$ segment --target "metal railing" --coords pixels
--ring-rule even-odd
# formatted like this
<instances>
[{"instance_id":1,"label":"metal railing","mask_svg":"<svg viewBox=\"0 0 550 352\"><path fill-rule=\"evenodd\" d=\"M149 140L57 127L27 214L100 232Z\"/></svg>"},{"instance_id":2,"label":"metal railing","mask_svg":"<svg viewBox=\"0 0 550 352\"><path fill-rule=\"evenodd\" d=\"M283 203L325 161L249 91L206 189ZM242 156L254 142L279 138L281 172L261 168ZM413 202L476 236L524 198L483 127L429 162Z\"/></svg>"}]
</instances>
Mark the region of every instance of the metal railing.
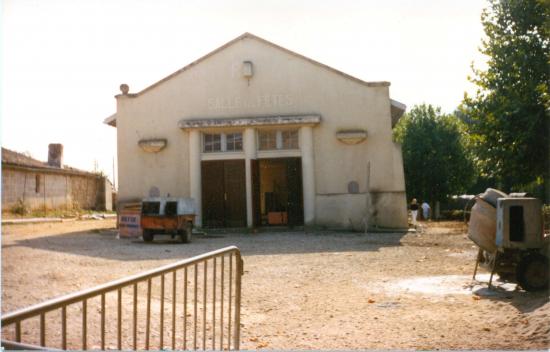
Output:
<instances>
[{"instance_id":1,"label":"metal railing","mask_svg":"<svg viewBox=\"0 0 550 352\"><path fill-rule=\"evenodd\" d=\"M3 340L2 345L11 346L41 347L85 350L89 349L148 350L153 346L157 349L205 349L219 350L240 348L241 277L243 273L243 262L238 247L231 246L187 259L139 274L57 298L26 308L5 314L1 318Z\"/></svg>"}]
</instances>

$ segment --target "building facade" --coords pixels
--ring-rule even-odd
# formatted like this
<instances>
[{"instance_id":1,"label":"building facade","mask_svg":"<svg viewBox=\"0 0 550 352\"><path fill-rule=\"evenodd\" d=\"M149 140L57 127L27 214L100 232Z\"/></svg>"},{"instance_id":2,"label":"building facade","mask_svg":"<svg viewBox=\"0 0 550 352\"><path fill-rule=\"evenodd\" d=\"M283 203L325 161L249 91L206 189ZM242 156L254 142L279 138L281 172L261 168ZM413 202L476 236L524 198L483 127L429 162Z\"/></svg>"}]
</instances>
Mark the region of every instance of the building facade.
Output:
<instances>
[{"instance_id":1,"label":"building facade","mask_svg":"<svg viewBox=\"0 0 550 352\"><path fill-rule=\"evenodd\" d=\"M389 82L365 82L255 36L246 33L169 76L137 93L130 93L127 85L121 85L122 94L117 95L117 111L104 122L117 128L119 187L119 202L134 201L147 196L192 196L198 204L197 224L206 227L228 227L280 225L311 225L361 230L367 227L405 228L407 224L406 200L401 149L392 139L392 128L405 110L404 105L389 98Z\"/></svg>"},{"instance_id":2,"label":"building facade","mask_svg":"<svg viewBox=\"0 0 550 352\"><path fill-rule=\"evenodd\" d=\"M17 152L2 148L2 211L9 211L17 207L29 210L83 209L94 210L112 210L112 185L106 177L99 174L88 172L65 166L62 162L62 155L63 147L59 144L50 144L48 162L42 162Z\"/></svg>"}]
</instances>

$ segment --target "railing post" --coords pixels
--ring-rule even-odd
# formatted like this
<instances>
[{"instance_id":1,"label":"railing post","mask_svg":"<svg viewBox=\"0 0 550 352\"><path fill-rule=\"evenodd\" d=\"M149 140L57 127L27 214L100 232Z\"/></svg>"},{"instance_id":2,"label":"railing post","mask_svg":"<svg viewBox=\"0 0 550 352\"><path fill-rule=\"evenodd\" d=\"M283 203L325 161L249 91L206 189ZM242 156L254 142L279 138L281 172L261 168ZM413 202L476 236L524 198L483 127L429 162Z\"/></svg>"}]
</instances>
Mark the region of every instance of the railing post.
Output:
<instances>
[{"instance_id":1,"label":"railing post","mask_svg":"<svg viewBox=\"0 0 550 352\"><path fill-rule=\"evenodd\" d=\"M224 335L224 327L223 323L224 311L224 280L225 264L225 260L224 262L225 255L221 255L221 270L220 268L221 275L220 296L221 297L220 302L220 340L219 349L223 351Z\"/></svg>"},{"instance_id":2,"label":"railing post","mask_svg":"<svg viewBox=\"0 0 550 352\"><path fill-rule=\"evenodd\" d=\"M83 350L87 350L87 301L85 298L82 303L82 348Z\"/></svg>"},{"instance_id":3,"label":"railing post","mask_svg":"<svg viewBox=\"0 0 550 352\"><path fill-rule=\"evenodd\" d=\"M231 316L232 308L232 293L233 271L233 255L231 252L229 255L229 267L228 300L228 319L227 341L228 345L227 347L229 351L231 348L231 342L232 338L231 327L232 323L231 319L232 315Z\"/></svg>"},{"instance_id":4,"label":"railing post","mask_svg":"<svg viewBox=\"0 0 550 352\"><path fill-rule=\"evenodd\" d=\"M187 350L187 305L188 277L188 269L186 266L184 269L184 278L183 283L184 281L183 308L183 350Z\"/></svg>"},{"instance_id":5,"label":"railing post","mask_svg":"<svg viewBox=\"0 0 550 352\"><path fill-rule=\"evenodd\" d=\"M198 271L198 266L196 263L194 266L194 284L193 282L194 290L194 309L193 316L194 320L193 325L193 349L196 350L197 348L197 326L198 298L197 293Z\"/></svg>"},{"instance_id":6,"label":"railing post","mask_svg":"<svg viewBox=\"0 0 550 352\"><path fill-rule=\"evenodd\" d=\"M65 305L62 309L61 316L62 314L61 325L62 345L62 349L65 350L67 349L67 315L66 308Z\"/></svg>"},{"instance_id":7,"label":"railing post","mask_svg":"<svg viewBox=\"0 0 550 352\"><path fill-rule=\"evenodd\" d=\"M212 282L212 350L215 350L216 346L216 274L217 270L216 265L216 257L214 257L213 260L213 268L212 272L213 277Z\"/></svg>"},{"instance_id":8,"label":"railing post","mask_svg":"<svg viewBox=\"0 0 550 352\"><path fill-rule=\"evenodd\" d=\"M145 345L145 349L149 351L150 341L150 325L151 305L151 278L149 278L147 282L147 297L146 318L146 328Z\"/></svg>"},{"instance_id":9,"label":"railing post","mask_svg":"<svg viewBox=\"0 0 550 352\"><path fill-rule=\"evenodd\" d=\"M202 335L202 349L206 351L206 328L207 306L207 270L208 260L204 260L203 273L203 309L202 320L203 324Z\"/></svg>"},{"instance_id":10,"label":"railing post","mask_svg":"<svg viewBox=\"0 0 550 352\"><path fill-rule=\"evenodd\" d=\"M176 284L177 280L176 271L173 271L172 276L172 350L176 349L176 341L175 337L176 333Z\"/></svg>"},{"instance_id":11,"label":"railing post","mask_svg":"<svg viewBox=\"0 0 550 352\"><path fill-rule=\"evenodd\" d=\"M21 341L21 322L18 321L16 324L15 328L15 332L16 342L20 343Z\"/></svg>"},{"instance_id":12,"label":"railing post","mask_svg":"<svg viewBox=\"0 0 550 352\"><path fill-rule=\"evenodd\" d=\"M106 324L105 317L105 311L106 307L105 300L105 294L104 292L101 296L101 349L105 351L105 322Z\"/></svg>"},{"instance_id":13,"label":"railing post","mask_svg":"<svg viewBox=\"0 0 550 352\"><path fill-rule=\"evenodd\" d=\"M120 287L117 292L117 348L118 350L122 350L122 291Z\"/></svg>"},{"instance_id":14,"label":"railing post","mask_svg":"<svg viewBox=\"0 0 550 352\"><path fill-rule=\"evenodd\" d=\"M133 349L137 351L137 315L138 303L138 289L137 284L136 282L133 286Z\"/></svg>"},{"instance_id":15,"label":"railing post","mask_svg":"<svg viewBox=\"0 0 550 352\"><path fill-rule=\"evenodd\" d=\"M164 347L164 305L165 283L165 278L164 274L160 276L161 283L160 304L160 316L159 320L160 326L160 331L159 333L160 337L159 346L159 350L162 350Z\"/></svg>"},{"instance_id":16,"label":"railing post","mask_svg":"<svg viewBox=\"0 0 550 352\"><path fill-rule=\"evenodd\" d=\"M240 323L241 301L241 288L242 282L241 280L244 273L244 263L239 252L236 257L236 266L235 289L235 315L234 342L234 346L235 350L240 350Z\"/></svg>"},{"instance_id":17,"label":"railing post","mask_svg":"<svg viewBox=\"0 0 550 352\"><path fill-rule=\"evenodd\" d=\"M46 335L45 328L46 330L45 323L45 313L41 313L40 316L40 345L45 347L46 345Z\"/></svg>"}]
</instances>

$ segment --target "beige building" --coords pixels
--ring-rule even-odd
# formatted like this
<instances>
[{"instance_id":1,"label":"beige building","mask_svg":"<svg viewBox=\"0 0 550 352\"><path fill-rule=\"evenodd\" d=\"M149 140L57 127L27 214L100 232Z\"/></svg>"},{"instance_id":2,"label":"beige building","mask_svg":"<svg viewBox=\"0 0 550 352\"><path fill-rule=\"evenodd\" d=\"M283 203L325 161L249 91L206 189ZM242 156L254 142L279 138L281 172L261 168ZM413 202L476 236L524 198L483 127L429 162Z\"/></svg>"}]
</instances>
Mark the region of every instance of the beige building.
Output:
<instances>
[{"instance_id":1,"label":"beige building","mask_svg":"<svg viewBox=\"0 0 550 352\"><path fill-rule=\"evenodd\" d=\"M59 144L50 144L48 152L48 162L43 162L25 155L2 147L2 211L11 211L15 209L38 210L74 209L113 210L112 198L113 188L109 180L103 175L79 170L63 164L63 146Z\"/></svg>"},{"instance_id":2,"label":"beige building","mask_svg":"<svg viewBox=\"0 0 550 352\"><path fill-rule=\"evenodd\" d=\"M389 82L365 82L255 36L246 33L138 93L129 93L128 85L121 85L122 94L116 95L117 111L104 122L117 128L119 181L119 202L134 201L150 195L194 197L198 205L198 225L206 227L226 227L284 225L310 225L361 230L366 227L403 228L407 227L407 217L403 167L400 146L392 141L392 128L404 112L406 106L389 98Z\"/></svg>"}]
</instances>

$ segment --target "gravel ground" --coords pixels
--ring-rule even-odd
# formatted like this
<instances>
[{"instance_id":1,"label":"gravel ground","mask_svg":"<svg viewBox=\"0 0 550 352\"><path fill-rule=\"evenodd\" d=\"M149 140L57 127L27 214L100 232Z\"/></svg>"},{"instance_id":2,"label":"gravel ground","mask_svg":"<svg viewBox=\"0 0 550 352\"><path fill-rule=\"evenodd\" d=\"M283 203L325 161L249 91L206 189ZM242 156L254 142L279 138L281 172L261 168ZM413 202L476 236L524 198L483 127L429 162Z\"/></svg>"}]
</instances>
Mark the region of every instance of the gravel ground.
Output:
<instances>
[{"instance_id":1,"label":"gravel ground","mask_svg":"<svg viewBox=\"0 0 550 352\"><path fill-rule=\"evenodd\" d=\"M113 219L62 223L2 226L2 312L7 312L52 298L229 245L236 245L241 249L244 260L241 348L247 349L546 349L550 347L550 306L547 292L529 293L519 289L513 284L496 281L497 290L487 291L488 274L482 270L477 282L471 279L477 250L467 238L462 223L424 223L421 232L405 234L372 234L341 232L277 232L253 234L224 233L197 237L188 245L162 239L152 244L130 239L117 239ZM22 336L32 340L35 329L31 321ZM80 329L79 321L69 320L69 331ZM58 339L59 330L53 328L48 340ZM69 339L69 347L79 348L75 339ZM123 292L123 301L131 305L130 298ZM158 329L152 327L154 337L158 339ZM99 323L93 320L90 330L95 329ZM157 298L153 303L153 311L159 303ZM90 342L88 347L99 348L95 343ZM5 330L5 336L10 337L11 331ZM169 332L164 339L170 341Z\"/></svg>"}]
</instances>

